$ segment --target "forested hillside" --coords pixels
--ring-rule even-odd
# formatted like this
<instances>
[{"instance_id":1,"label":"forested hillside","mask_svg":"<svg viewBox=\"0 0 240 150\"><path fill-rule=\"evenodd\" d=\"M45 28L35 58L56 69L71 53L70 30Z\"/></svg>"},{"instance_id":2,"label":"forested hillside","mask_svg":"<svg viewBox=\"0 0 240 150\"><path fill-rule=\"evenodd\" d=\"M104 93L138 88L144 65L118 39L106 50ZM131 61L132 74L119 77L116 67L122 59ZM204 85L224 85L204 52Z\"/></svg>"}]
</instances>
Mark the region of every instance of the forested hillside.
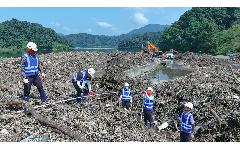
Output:
<instances>
[{"instance_id":1,"label":"forested hillside","mask_svg":"<svg viewBox=\"0 0 240 150\"><path fill-rule=\"evenodd\" d=\"M213 7L211 8L193 8L182 15L178 21L174 22L171 26L151 24L131 31L131 32L117 36L95 35L84 33L66 35L58 34L53 30L36 23L32 23L25 21L21 21L14 19L0 23L0 56L19 56L24 52L28 41L32 41L37 43L40 53L56 51L69 50L74 47L81 47L86 48L99 47L114 48L125 51L137 51L141 50L143 45L145 47L148 40L159 47L159 49L164 51L172 48L182 52L188 51L215 54L223 54L229 51L236 51L240 52L240 46L239 42L240 38L240 8L221 8ZM161 31L162 32L156 32L154 31Z\"/></svg>"},{"instance_id":2,"label":"forested hillside","mask_svg":"<svg viewBox=\"0 0 240 150\"><path fill-rule=\"evenodd\" d=\"M118 50L125 51L138 51L142 50L142 45L145 49L147 42L148 41L150 41L157 46L160 47L160 43L159 41L162 34L162 32L149 32L151 33L146 33L142 35L133 36L125 39L119 42L118 46Z\"/></svg>"},{"instance_id":3,"label":"forested hillside","mask_svg":"<svg viewBox=\"0 0 240 150\"><path fill-rule=\"evenodd\" d=\"M30 41L31 41L35 42L38 46L39 51L40 53L44 53L54 51L70 50L70 46L69 42L62 37L58 35L55 31L49 28L44 27L41 25L36 23L32 23L25 21L20 21L16 19L11 20L0 23L0 55L3 56L20 56L26 49L26 44Z\"/></svg>"},{"instance_id":4,"label":"forested hillside","mask_svg":"<svg viewBox=\"0 0 240 150\"><path fill-rule=\"evenodd\" d=\"M118 36L113 36L99 35L95 35L84 33L80 33L78 34L74 34L66 35L65 38L75 47L115 47L117 46L120 39L120 37Z\"/></svg>"},{"instance_id":5,"label":"forested hillside","mask_svg":"<svg viewBox=\"0 0 240 150\"><path fill-rule=\"evenodd\" d=\"M71 42L74 47L110 47L119 48L119 50L127 49L130 50L134 49L137 46L142 44L144 39L155 39L154 37L165 30L169 27L168 25L150 24L145 26L138 29L133 30L128 33L117 36L96 35L95 35L84 33L66 35L65 38L70 42Z\"/></svg>"},{"instance_id":6,"label":"forested hillside","mask_svg":"<svg viewBox=\"0 0 240 150\"><path fill-rule=\"evenodd\" d=\"M160 49L167 49L174 48L178 50L184 51L201 52L215 54L224 53L230 50L240 51L240 47L238 41L239 41L240 29L239 31L240 8L193 8L186 12L181 16L179 20L175 22L172 26L165 31L161 37L161 45Z\"/></svg>"},{"instance_id":7,"label":"forested hillside","mask_svg":"<svg viewBox=\"0 0 240 150\"><path fill-rule=\"evenodd\" d=\"M135 29L131 31L128 33L126 34L129 35L142 35L146 33L155 32L162 32L166 30L169 26L169 25L152 24L151 24L149 24L145 26L138 29Z\"/></svg>"}]
</instances>

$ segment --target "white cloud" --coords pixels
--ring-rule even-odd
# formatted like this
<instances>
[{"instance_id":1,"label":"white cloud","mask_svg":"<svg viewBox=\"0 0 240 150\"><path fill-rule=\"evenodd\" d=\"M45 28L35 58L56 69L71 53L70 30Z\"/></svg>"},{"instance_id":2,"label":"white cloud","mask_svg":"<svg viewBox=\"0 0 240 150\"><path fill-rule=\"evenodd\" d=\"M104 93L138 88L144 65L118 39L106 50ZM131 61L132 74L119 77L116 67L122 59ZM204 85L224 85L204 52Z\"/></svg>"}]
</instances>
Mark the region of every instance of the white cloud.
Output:
<instances>
[{"instance_id":1,"label":"white cloud","mask_svg":"<svg viewBox=\"0 0 240 150\"><path fill-rule=\"evenodd\" d=\"M112 28L114 27L110 24L106 22L96 22L96 23L99 27L106 28Z\"/></svg>"},{"instance_id":2,"label":"white cloud","mask_svg":"<svg viewBox=\"0 0 240 150\"><path fill-rule=\"evenodd\" d=\"M53 21L49 23L51 24L50 25L54 27L60 27L62 25L60 23Z\"/></svg>"},{"instance_id":3,"label":"white cloud","mask_svg":"<svg viewBox=\"0 0 240 150\"><path fill-rule=\"evenodd\" d=\"M115 26L107 22L103 21L99 21L95 23L99 26L99 27L112 30L113 32L117 32L118 30L118 28L114 27Z\"/></svg>"},{"instance_id":4,"label":"white cloud","mask_svg":"<svg viewBox=\"0 0 240 150\"><path fill-rule=\"evenodd\" d=\"M140 12L136 13L135 13L132 18L133 18L133 20L136 24L140 25L144 25L148 24L149 20L147 19L143 13L138 13Z\"/></svg>"}]
</instances>

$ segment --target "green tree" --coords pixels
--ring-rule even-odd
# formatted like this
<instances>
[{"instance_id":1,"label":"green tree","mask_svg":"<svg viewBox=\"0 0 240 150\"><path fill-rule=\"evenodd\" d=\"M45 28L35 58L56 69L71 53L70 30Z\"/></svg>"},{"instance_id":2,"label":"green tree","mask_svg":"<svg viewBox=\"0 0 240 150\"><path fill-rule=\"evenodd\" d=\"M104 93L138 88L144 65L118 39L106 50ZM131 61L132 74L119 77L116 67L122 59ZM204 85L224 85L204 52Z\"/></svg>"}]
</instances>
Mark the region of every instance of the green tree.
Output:
<instances>
[{"instance_id":1,"label":"green tree","mask_svg":"<svg viewBox=\"0 0 240 150\"><path fill-rule=\"evenodd\" d=\"M0 48L8 49L12 49L13 51L23 52L25 51L27 42L31 41L36 43L38 45L39 53L47 52L51 52L55 47L54 47L54 43L59 43L60 46L61 44L61 48L68 48L64 50L67 50L71 48L70 44L67 40L60 36L53 30L49 28L46 28L41 25L36 23L32 23L25 21L20 21L16 19L11 19L13 20L6 21L2 23L0 23ZM16 54L12 51L13 55L15 55Z\"/></svg>"},{"instance_id":2,"label":"green tree","mask_svg":"<svg viewBox=\"0 0 240 150\"><path fill-rule=\"evenodd\" d=\"M214 54L218 52L217 47L223 42L218 38L219 33L230 28L235 24L239 24L239 14L240 8L217 8L193 8L185 13L180 17L178 21L174 22L168 29L164 31L160 41L161 45L160 44L161 49L167 49L174 48L180 51L183 51L201 52Z\"/></svg>"}]
</instances>

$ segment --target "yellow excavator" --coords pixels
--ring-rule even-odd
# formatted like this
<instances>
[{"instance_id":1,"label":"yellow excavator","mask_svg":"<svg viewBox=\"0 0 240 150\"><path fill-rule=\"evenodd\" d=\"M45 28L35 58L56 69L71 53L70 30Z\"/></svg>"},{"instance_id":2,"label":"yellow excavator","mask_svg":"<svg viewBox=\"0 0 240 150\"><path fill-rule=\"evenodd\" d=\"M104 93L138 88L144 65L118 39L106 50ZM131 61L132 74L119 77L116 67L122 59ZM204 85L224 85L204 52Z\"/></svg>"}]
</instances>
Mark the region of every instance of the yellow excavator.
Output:
<instances>
[{"instance_id":1,"label":"yellow excavator","mask_svg":"<svg viewBox=\"0 0 240 150\"><path fill-rule=\"evenodd\" d=\"M159 52L158 48L149 41L147 43L147 52L152 55L153 55ZM151 51L153 48L154 52Z\"/></svg>"},{"instance_id":2,"label":"yellow excavator","mask_svg":"<svg viewBox=\"0 0 240 150\"><path fill-rule=\"evenodd\" d=\"M163 52L161 51L159 51L157 46L156 46L149 41L147 41L147 46L146 50L144 50L142 51L142 55L145 53L147 53L151 55L152 56L158 56L162 54L159 54ZM154 51L152 51L153 48ZM143 49L143 46L142 47Z\"/></svg>"},{"instance_id":3,"label":"yellow excavator","mask_svg":"<svg viewBox=\"0 0 240 150\"><path fill-rule=\"evenodd\" d=\"M143 54L146 54L147 52L148 56L149 54L151 58L156 57L163 59L161 60L169 59L173 59L174 57L174 53L176 54L179 52L174 49L170 49L170 50L165 52L161 51L159 51L158 47L153 44L149 41L147 41L147 46L145 50L144 49L143 44L142 47L142 56L145 57L147 56Z\"/></svg>"}]
</instances>

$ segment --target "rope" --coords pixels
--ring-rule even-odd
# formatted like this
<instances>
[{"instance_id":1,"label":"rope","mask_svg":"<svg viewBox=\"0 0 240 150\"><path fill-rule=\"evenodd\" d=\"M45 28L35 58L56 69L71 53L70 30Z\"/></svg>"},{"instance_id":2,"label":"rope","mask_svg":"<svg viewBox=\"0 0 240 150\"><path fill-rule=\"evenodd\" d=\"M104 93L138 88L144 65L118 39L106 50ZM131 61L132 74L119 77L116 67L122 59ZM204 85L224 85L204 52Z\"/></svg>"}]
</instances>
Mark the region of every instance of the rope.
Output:
<instances>
[{"instance_id":1,"label":"rope","mask_svg":"<svg viewBox=\"0 0 240 150\"><path fill-rule=\"evenodd\" d=\"M55 102L47 104L35 106L32 108L36 109L45 107L50 106L51 106L61 103L71 101L77 99L75 98L70 98L66 99ZM24 112L24 110L21 110L13 112L7 114L3 114L0 116L8 115L12 115L22 113ZM106 91L105 93L99 94L94 94L97 96L111 94L115 94L119 92L109 92L107 93ZM86 97L88 96L84 96L82 97ZM52 99L51 101L53 101Z\"/></svg>"},{"instance_id":2,"label":"rope","mask_svg":"<svg viewBox=\"0 0 240 150\"><path fill-rule=\"evenodd\" d=\"M32 108L36 109L45 107L50 106L50 107L54 105L56 105L60 103L71 101L77 99L75 98L69 98L67 99L62 100L55 102L54 102L47 104L35 106ZM11 115L22 113L24 112L24 110L20 110L18 111L13 112L6 114L2 114L0 117L1 118L2 116ZM94 96L108 95L111 94L117 94L120 92L107 92L99 94L94 94ZM135 94L133 97L137 96L141 94L143 92L137 92L137 95ZM84 96L82 97L86 97L88 96Z\"/></svg>"}]
</instances>

